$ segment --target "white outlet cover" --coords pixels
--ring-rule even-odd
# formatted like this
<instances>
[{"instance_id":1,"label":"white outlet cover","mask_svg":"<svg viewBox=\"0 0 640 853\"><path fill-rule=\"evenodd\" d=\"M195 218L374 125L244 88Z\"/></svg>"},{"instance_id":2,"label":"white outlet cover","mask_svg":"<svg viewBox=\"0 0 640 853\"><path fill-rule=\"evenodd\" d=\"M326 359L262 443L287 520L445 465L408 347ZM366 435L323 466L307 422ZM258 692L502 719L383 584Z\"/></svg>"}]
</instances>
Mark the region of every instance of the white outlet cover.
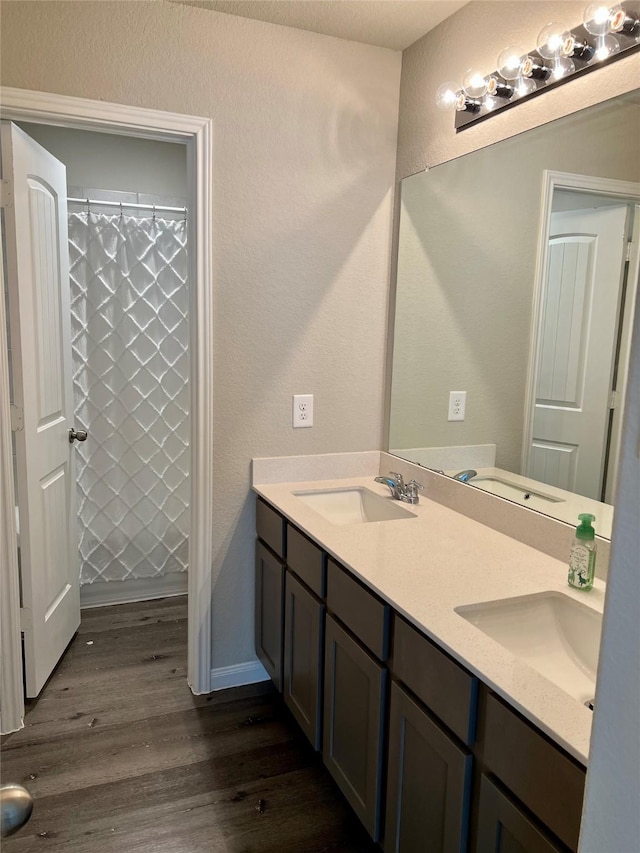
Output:
<instances>
[{"instance_id":1,"label":"white outlet cover","mask_svg":"<svg viewBox=\"0 0 640 853\"><path fill-rule=\"evenodd\" d=\"M294 395L292 409L292 424L293 428L308 428L313 426L313 394L305 394L303 395Z\"/></svg>"},{"instance_id":2,"label":"white outlet cover","mask_svg":"<svg viewBox=\"0 0 640 853\"><path fill-rule=\"evenodd\" d=\"M448 416L448 421L465 421L466 401L466 391L451 391L449 395Z\"/></svg>"}]
</instances>

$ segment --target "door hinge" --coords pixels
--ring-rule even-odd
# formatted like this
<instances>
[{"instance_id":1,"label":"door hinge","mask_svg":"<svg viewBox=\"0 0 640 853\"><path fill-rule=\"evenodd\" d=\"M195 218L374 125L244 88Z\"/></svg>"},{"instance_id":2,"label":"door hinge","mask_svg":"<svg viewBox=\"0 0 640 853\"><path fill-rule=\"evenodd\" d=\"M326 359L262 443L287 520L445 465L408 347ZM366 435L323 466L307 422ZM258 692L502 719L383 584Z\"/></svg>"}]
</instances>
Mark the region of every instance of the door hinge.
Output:
<instances>
[{"instance_id":1,"label":"door hinge","mask_svg":"<svg viewBox=\"0 0 640 853\"><path fill-rule=\"evenodd\" d=\"M0 180L0 208L8 208L13 206L13 186L11 180Z\"/></svg>"},{"instance_id":2,"label":"door hinge","mask_svg":"<svg viewBox=\"0 0 640 853\"><path fill-rule=\"evenodd\" d=\"M631 240L627 242L626 247L626 251L625 262L630 262L632 254L633 240L632 242Z\"/></svg>"},{"instance_id":3,"label":"door hinge","mask_svg":"<svg viewBox=\"0 0 640 853\"><path fill-rule=\"evenodd\" d=\"M20 431L24 429L24 416L23 409L20 407L12 404L10 407L11 425L11 429L15 432Z\"/></svg>"},{"instance_id":4,"label":"door hinge","mask_svg":"<svg viewBox=\"0 0 640 853\"><path fill-rule=\"evenodd\" d=\"M20 608L20 629L23 633L32 631L33 627L33 622L32 611L27 608Z\"/></svg>"},{"instance_id":5,"label":"door hinge","mask_svg":"<svg viewBox=\"0 0 640 853\"><path fill-rule=\"evenodd\" d=\"M618 393L615 389L611 392L609 408L612 410L616 409L618 405Z\"/></svg>"}]
</instances>

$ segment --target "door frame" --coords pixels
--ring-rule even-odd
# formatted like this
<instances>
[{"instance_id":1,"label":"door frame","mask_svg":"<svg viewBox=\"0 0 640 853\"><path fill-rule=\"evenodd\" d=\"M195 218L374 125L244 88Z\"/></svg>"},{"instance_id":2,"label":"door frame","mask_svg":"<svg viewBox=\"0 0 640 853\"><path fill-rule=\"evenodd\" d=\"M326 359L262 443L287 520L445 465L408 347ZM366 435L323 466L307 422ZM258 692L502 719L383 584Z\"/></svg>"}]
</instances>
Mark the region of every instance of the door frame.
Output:
<instances>
[{"instance_id":1,"label":"door frame","mask_svg":"<svg viewBox=\"0 0 640 853\"><path fill-rule=\"evenodd\" d=\"M543 312L542 307L546 289L546 278L549 255L549 241L553 200L555 191L564 189L620 198L621 202L625 201L638 203L640 199L638 183L548 170L544 170L538 232L538 243L532 302L532 315L530 336L529 359L525 390L525 403L523 433L523 441L521 453L521 470L525 475L529 468L535 409L535 394L541 347ZM623 391L617 400L616 417L619 421L623 409ZM625 310L633 304L627 303ZM619 357L622 361L623 355L622 351Z\"/></svg>"},{"instance_id":2,"label":"door frame","mask_svg":"<svg viewBox=\"0 0 640 853\"><path fill-rule=\"evenodd\" d=\"M213 159L213 119L31 90L0 87L2 118L165 141L186 143L187 159L189 250L189 273L192 284L190 310L190 422L190 528L188 582L188 684L195 695L211 691L211 611L213 539L212 523L213 501L213 249L212 241ZM0 412L0 542L7 544L0 551L0 621L2 625L2 666L0 686L3 698L3 732L21 728L24 709L17 565L17 542L13 498L10 413L7 405L9 368L5 328L5 307L0 307Z\"/></svg>"}]
</instances>

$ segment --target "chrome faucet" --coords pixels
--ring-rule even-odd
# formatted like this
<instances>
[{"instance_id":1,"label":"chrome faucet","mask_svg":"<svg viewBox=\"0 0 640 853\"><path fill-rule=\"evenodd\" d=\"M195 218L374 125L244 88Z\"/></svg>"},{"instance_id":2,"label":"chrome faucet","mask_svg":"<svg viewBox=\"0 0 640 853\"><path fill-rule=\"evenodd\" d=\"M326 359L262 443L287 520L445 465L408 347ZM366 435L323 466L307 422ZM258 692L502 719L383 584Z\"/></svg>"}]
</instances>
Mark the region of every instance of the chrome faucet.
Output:
<instances>
[{"instance_id":1,"label":"chrome faucet","mask_svg":"<svg viewBox=\"0 0 640 853\"><path fill-rule=\"evenodd\" d=\"M477 476L477 471L473 469L466 469L453 476L453 479L461 481L466 483L470 481L473 477Z\"/></svg>"},{"instance_id":2,"label":"chrome faucet","mask_svg":"<svg viewBox=\"0 0 640 853\"><path fill-rule=\"evenodd\" d=\"M391 496L403 502L411 504L419 504L419 496L418 492L423 489L423 486L413 479L405 484L402 474L391 472L388 477L380 476L374 478L376 482L386 485L390 490Z\"/></svg>"}]
</instances>

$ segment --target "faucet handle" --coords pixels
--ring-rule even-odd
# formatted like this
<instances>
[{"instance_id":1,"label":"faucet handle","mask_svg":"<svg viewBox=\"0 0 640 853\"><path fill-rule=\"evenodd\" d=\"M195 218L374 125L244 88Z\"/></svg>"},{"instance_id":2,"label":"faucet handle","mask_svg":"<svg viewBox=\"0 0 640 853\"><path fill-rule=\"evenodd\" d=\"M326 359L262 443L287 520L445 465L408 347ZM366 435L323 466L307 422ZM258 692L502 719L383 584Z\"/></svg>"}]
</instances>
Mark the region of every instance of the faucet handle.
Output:
<instances>
[{"instance_id":1,"label":"faucet handle","mask_svg":"<svg viewBox=\"0 0 640 853\"><path fill-rule=\"evenodd\" d=\"M424 488L425 487L414 479L413 479L407 484L407 488L411 487L416 490L423 490Z\"/></svg>"},{"instance_id":2,"label":"faucet handle","mask_svg":"<svg viewBox=\"0 0 640 853\"><path fill-rule=\"evenodd\" d=\"M402 474L394 472L390 472L389 475L390 477L394 478L397 484L400 488L404 488L404 482Z\"/></svg>"}]
</instances>

